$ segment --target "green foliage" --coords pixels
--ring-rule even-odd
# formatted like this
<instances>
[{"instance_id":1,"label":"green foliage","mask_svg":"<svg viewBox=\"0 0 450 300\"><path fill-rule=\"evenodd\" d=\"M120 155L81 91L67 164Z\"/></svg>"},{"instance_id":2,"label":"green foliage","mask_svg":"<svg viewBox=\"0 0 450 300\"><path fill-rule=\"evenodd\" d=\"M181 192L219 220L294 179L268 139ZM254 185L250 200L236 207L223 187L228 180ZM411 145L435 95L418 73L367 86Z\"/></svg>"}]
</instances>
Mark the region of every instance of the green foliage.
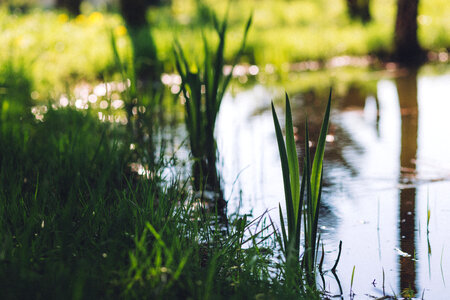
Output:
<instances>
[{"instance_id":1,"label":"green foliage","mask_svg":"<svg viewBox=\"0 0 450 300\"><path fill-rule=\"evenodd\" d=\"M286 144L284 141L281 129L275 109L272 103L272 112L281 162L285 195L287 218L287 231L286 233L283 213L280 204L279 209L283 237L279 239L286 259L286 280L288 285L298 288L303 276L306 276L307 282L310 287L315 287L316 257L318 242L318 223L322 184L322 174L324 153L327 131L328 131L331 99L331 91L330 93L312 166L310 160L308 125L306 120L304 166L300 183L299 168L293 130L292 117L288 95L286 93ZM302 217L303 217L304 243L304 251L300 269L299 262L301 258L300 251L300 241Z\"/></svg>"},{"instance_id":2,"label":"green foliage","mask_svg":"<svg viewBox=\"0 0 450 300\"><path fill-rule=\"evenodd\" d=\"M25 91L23 95L11 89L12 83L21 83L20 87L29 86L20 67L11 67L8 72L11 78L1 77L0 85L8 87L1 96L0 142L0 288L4 299L92 298L157 299L228 299L292 297L293 293L279 284L279 270L274 262L274 244L269 227L260 219L249 221L246 216L230 216L228 226L225 230L214 214L204 214L203 203L188 193L186 182L162 177L164 167L170 164L165 156L150 157L150 152L130 150L129 124L100 122L93 110L47 106L43 119L36 119L30 112L35 103L20 100L20 95L27 99L29 91ZM156 162L143 176L138 174L132 165L156 158ZM140 104L152 109L146 96L136 91ZM9 108L11 103L18 104L13 111Z\"/></svg>"},{"instance_id":3,"label":"green foliage","mask_svg":"<svg viewBox=\"0 0 450 300\"><path fill-rule=\"evenodd\" d=\"M193 66L191 61L188 60L178 40L175 41L174 50L177 70L181 77L182 83L182 89L185 100L185 123L189 138L194 165L195 188L198 190L206 178L210 189L216 190L218 177L216 169L216 143L214 137L215 123L223 97L231 79L234 66L238 61L245 47L248 32L252 21L252 17L249 18L245 27L244 34L240 48L235 56L230 73L224 76L223 70L225 62L224 57L226 35L228 24L227 17L220 23L215 14L211 12L213 22L219 41L215 52L211 52L208 41L203 33L203 49L204 59L203 64Z\"/></svg>"},{"instance_id":4,"label":"green foliage","mask_svg":"<svg viewBox=\"0 0 450 300\"><path fill-rule=\"evenodd\" d=\"M139 176L130 166L134 161L128 142L126 126L99 122L88 110L80 111L69 108L54 110L50 106L42 121L6 117L0 120L0 286L4 299L29 298L113 298L120 296L126 299L141 299L147 297L163 299L183 299L190 296L195 299L252 298L257 294L271 295L284 292L282 287L273 281L269 271L272 245L267 231L242 217L230 218L229 233L225 234L214 215L204 215L200 203L189 195L183 181L165 179L161 175L164 170L157 167L167 165L164 161L159 163L149 176ZM247 235L250 227L255 234ZM23 107L23 111L29 111L29 107Z\"/></svg>"},{"instance_id":5,"label":"green foliage","mask_svg":"<svg viewBox=\"0 0 450 300\"><path fill-rule=\"evenodd\" d=\"M73 85L83 80L92 82L98 79L101 74L109 73L114 63L109 42L108 27L119 33L119 50L122 54L129 43L125 27L121 26L120 16L95 12L88 15L83 15L70 19L68 15L54 11L47 11L33 10L30 14L19 15L11 14L0 6L0 35L2 42L0 46L0 65L4 65L10 61L17 65L22 64L26 73L32 84L34 90L38 91L40 95L39 99L45 102L49 96L66 92L67 85Z\"/></svg>"},{"instance_id":6,"label":"green foliage","mask_svg":"<svg viewBox=\"0 0 450 300\"><path fill-rule=\"evenodd\" d=\"M373 20L364 26L351 21L347 16L345 1L285 1L263 0L253 1L233 1L233 12L229 18L228 34L234 38L228 40L224 55L225 61L230 64L240 47L241 24L246 20L249 11L254 11L252 34L248 39L246 50L242 53L244 61L262 66L269 64L275 65L279 71L284 71L287 63L309 60L324 60L337 55L355 55L378 54L383 56L391 52L392 46L396 2L392 0L374 1L371 6ZM58 11L33 9L23 14L15 14L16 10L10 11L7 4L12 2L16 8L35 0L13 0L0 7L0 65L8 61L23 62L34 87L41 95L41 99L45 100L49 89L54 93L65 92L65 83L73 84L81 80L92 81L115 66L108 42L109 37L107 28L112 28L119 33L119 49L122 54L132 43L120 15L111 13L99 12L84 14L72 19L67 15ZM200 29L205 29L205 36L213 37L214 33L209 28L205 28L204 13L200 14L196 8L196 0L173 0L171 4L152 8L148 11L149 29L143 28L132 34L133 41L138 58L138 66L153 67L154 53L167 72L173 71L173 33L179 34L186 41L196 41L200 36ZM449 8L446 0L432 0L419 3L419 41L424 48L439 51L450 49L450 39L447 33L450 29ZM225 11L227 1L205 0L206 5L220 11ZM204 46L200 43L189 43L187 48L201 58ZM149 35L153 36L153 42L149 39Z\"/></svg>"}]
</instances>

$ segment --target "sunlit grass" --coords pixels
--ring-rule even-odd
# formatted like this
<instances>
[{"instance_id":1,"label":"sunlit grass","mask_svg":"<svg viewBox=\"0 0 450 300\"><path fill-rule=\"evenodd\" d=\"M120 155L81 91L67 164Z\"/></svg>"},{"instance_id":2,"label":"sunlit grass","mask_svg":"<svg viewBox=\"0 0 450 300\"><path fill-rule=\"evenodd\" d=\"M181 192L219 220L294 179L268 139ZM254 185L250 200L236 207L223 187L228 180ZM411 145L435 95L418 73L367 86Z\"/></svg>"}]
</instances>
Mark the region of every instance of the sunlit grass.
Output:
<instances>
[{"instance_id":1,"label":"sunlit grass","mask_svg":"<svg viewBox=\"0 0 450 300\"><path fill-rule=\"evenodd\" d=\"M242 36L240 25L244 23L250 12L254 10L253 33L249 38L242 60L260 65L273 64L281 72L285 63L308 60L322 60L339 55L364 55L371 53L384 55L392 50L392 43L396 9L394 0L373 1L371 7L373 21L364 26L348 19L344 1L290 1L255 0L251 1L234 1L230 13L228 46L225 52L225 60L231 62L234 53L239 49L239 41ZM34 88L42 93L46 90L62 92L66 87L60 82L71 83L83 80L92 81L106 72L110 72L114 65L113 56L109 47L109 33L111 29L117 34L120 52L125 52L130 43L121 18L118 14L102 12L94 12L72 18L62 12L52 11L32 10L25 14L12 15L3 6L0 10L0 64L10 60L23 63L26 67ZM166 71L173 71L172 46L174 35L181 36L185 39L194 41L200 38L199 29L204 23L203 15L199 14L194 0L174 0L171 5L151 8L148 14L151 32L154 38L158 58ZM438 51L450 48L450 23L449 19L450 9L445 0L434 0L419 3L419 39L424 48ZM219 12L224 11L226 1L209 0L205 2ZM193 42L186 50L197 54L202 52L202 45ZM214 38L214 32L206 27L205 34L210 38Z\"/></svg>"},{"instance_id":2,"label":"sunlit grass","mask_svg":"<svg viewBox=\"0 0 450 300\"><path fill-rule=\"evenodd\" d=\"M111 28L116 30L120 37L119 46L122 52L129 43L126 35L121 26L120 16L95 12L87 16L70 19L67 15L50 11L33 11L32 13L18 16L9 14L4 9L0 9L0 26L2 42L0 46L0 65L11 60L24 65L29 76L32 80L33 87L42 94L50 90L54 92L64 92L67 84L73 84L82 80L93 81L104 72L108 72L113 64L113 57L109 45L109 32Z\"/></svg>"},{"instance_id":3,"label":"sunlit grass","mask_svg":"<svg viewBox=\"0 0 450 300\"><path fill-rule=\"evenodd\" d=\"M247 217L230 216L227 234L220 229L214 214L205 214L201 203L186 187L186 181L163 177L164 169L172 158L164 155L156 157L158 163L151 165L150 176L142 176L132 167L136 154L141 161L150 161L150 153L129 146L128 126L118 123L102 122L88 109L78 109L70 105L54 109L49 105L41 121L31 116L27 93L9 93L9 88L0 97L0 241L0 285L3 299L46 298L110 298L139 299L147 298L166 299L228 299L232 297L247 299L260 295L292 295L276 281L277 273L272 250L275 246L268 226L258 220L250 221ZM25 83L15 87L25 89L27 84L19 67L11 66L9 70L9 82L0 76L0 85L10 87L20 79ZM149 103L141 102L149 111L152 107Z\"/></svg>"}]
</instances>

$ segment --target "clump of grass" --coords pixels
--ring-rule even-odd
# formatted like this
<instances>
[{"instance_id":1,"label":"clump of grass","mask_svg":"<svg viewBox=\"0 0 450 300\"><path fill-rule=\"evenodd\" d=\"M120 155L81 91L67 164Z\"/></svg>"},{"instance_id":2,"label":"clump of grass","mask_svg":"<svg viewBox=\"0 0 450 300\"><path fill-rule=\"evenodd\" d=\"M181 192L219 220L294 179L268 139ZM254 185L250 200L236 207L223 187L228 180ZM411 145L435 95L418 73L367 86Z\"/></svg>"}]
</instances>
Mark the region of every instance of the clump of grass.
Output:
<instances>
[{"instance_id":1,"label":"clump of grass","mask_svg":"<svg viewBox=\"0 0 450 300\"><path fill-rule=\"evenodd\" d=\"M163 116L164 108L162 104L164 97L164 91L159 82L152 80L157 76L158 70L147 70L150 78L146 78L138 73L140 68L137 64L139 59L134 51L125 57L121 57L117 44L117 40L115 34L111 31L111 38L110 42L115 64L116 71L119 73L123 85L128 87L122 92L122 96L125 102L125 111L127 118L128 139L127 143L131 145L135 149L133 157L152 171L161 160L161 156L165 150L165 144L161 134L161 125L163 122ZM140 153L140 156L134 154Z\"/></svg>"},{"instance_id":2,"label":"clump of grass","mask_svg":"<svg viewBox=\"0 0 450 300\"><path fill-rule=\"evenodd\" d=\"M211 12L214 27L219 39L218 45L213 53L205 34L203 34L203 49L204 59L203 64L198 64L193 67L192 61L188 60L179 41L174 42L174 51L177 70L182 80L182 92L185 99L185 122L190 144L193 159L194 189L199 190L205 189L220 192L220 182L216 167L217 153L216 142L214 136L215 124L222 100L232 77L233 69L240 57L245 47L248 32L253 18L249 18L246 24L240 48L236 54L229 74L224 76L224 56L228 23L227 18L228 12L221 23L215 14Z\"/></svg>"},{"instance_id":3,"label":"clump of grass","mask_svg":"<svg viewBox=\"0 0 450 300\"><path fill-rule=\"evenodd\" d=\"M224 234L216 217L211 214L204 214L186 188L186 182L164 179L162 170L167 164L162 157L157 157L153 176L140 176L129 165L136 160L147 161L151 159L145 151L134 152L129 146L130 138L127 124L100 122L91 109L79 110L72 107L48 107L44 117L40 121L33 118L28 105L17 100L20 94L9 93L9 87L0 98L0 270L0 289L4 299L67 298L80 299L105 298L141 299L145 298L166 299L227 299L231 298L246 299L292 295L277 279L279 270L273 267L273 249L275 243L263 222L249 220L244 216L230 216L228 232ZM14 82L21 82L21 72L13 69ZM17 103L13 110L5 103ZM138 90L135 95L140 99L144 96ZM2 80L0 86L11 86Z\"/></svg>"},{"instance_id":4,"label":"clump of grass","mask_svg":"<svg viewBox=\"0 0 450 300\"><path fill-rule=\"evenodd\" d=\"M50 105L43 120L13 118L19 111L3 110L0 125L0 287L4 299L66 298L81 299L90 298L159 299L226 299L231 298L250 299L259 294L270 296L283 293L283 287L272 279L269 271L272 246L264 246L260 229L254 230L250 237L244 234L253 224L244 217L230 218L228 235L221 232L215 216L203 214L187 191L185 182L164 179L156 169L153 177L140 176L129 168L132 157L127 138L125 125L102 123L87 110L79 111L72 108L53 109ZM22 115L29 111L29 107L22 107ZM0 97L0 108L6 102ZM164 167L164 161L156 165Z\"/></svg>"},{"instance_id":5,"label":"clump of grass","mask_svg":"<svg viewBox=\"0 0 450 300\"><path fill-rule=\"evenodd\" d=\"M283 177L287 218L287 231L286 233L284 218L280 204L279 208L282 236L279 241L286 259L286 280L288 285L297 288L301 285L301 281L304 276L308 286L315 287L317 247L319 243L318 230L319 208L321 199L323 162L326 138L329 122L331 95L331 91L321 129L316 151L312 165L309 144L308 124L306 120L304 166L300 182L300 171L293 130L291 109L288 95L286 93L286 144L284 141L281 129L275 109L272 103L272 111L280 157ZM304 253L300 255L301 233L301 227L303 217L304 245L303 243Z\"/></svg>"}]
</instances>

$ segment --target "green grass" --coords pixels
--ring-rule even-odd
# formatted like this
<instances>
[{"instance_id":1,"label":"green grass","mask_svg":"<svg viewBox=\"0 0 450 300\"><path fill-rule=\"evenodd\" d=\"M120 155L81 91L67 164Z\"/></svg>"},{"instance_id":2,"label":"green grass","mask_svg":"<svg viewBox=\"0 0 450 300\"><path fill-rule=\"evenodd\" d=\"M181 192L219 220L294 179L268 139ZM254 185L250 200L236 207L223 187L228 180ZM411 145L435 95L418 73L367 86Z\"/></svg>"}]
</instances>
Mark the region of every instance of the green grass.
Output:
<instances>
[{"instance_id":1,"label":"green grass","mask_svg":"<svg viewBox=\"0 0 450 300\"><path fill-rule=\"evenodd\" d=\"M0 97L0 285L3 299L39 299L58 298L89 299L93 298L156 299L257 299L291 298L310 299L319 295L311 291L297 293L283 285L283 265L276 260L276 243L273 237L272 226L263 216L251 220L246 216L231 215L226 230L214 214L205 214L202 202L194 197L187 187L187 182L163 177L164 167L173 163L170 157L164 155L150 158L148 152L130 148L130 133L140 127L119 124L99 121L94 108L78 109L71 106L53 108L50 104L42 119L37 120L32 112L27 89L10 88L12 83L21 83L20 87L28 86L27 80L20 68L11 66L7 78L0 78L0 85L10 87ZM131 165L137 162L144 162L155 158L157 163L148 166L150 173L140 177ZM154 120L153 116L142 114L140 118ZM151 104L140 102L150 108Z\"/></svg>"},{"instance_id":2,"label":"green grass","mask_svg":"<svg viewBox=\"0 0 450 300\"><path fill-rule=\"evenodd\" d=\"M6 9L0 7L0 28L2 44L0 46L0 66L9 61L23 65L31 81L33 90L37 90L40 94L38 98L43 101L47 100L49 96L57 95L66 91L66 85L72 86L82 80L93 82L105 73L109 73L114 66L114 62L109 42L109 33L111 29L117 31L120 36L119 44L120 50L124 52L129 42L125 29L121 27L121 18L117 15L94 13L87 15L83 15L70 20L67 15L52 11L41 11L37 10L25 15L13 15L8 13Z\"/></svg>"},{"instance_id":3,"label":"green grass","mask_svg":"<svg viewBox=\"0 0 450 300\"><path fill-rule=\"evenodd\" d=\"M291 1L255 0L253 1L234 1L232 5L232 13L230 17L230 35L236 37L240 36L239 25L245 21L247 12L254 11L253 33L249 38L246 58L248 62L260 65L271 63L281 68L283 63L308 60L321 60L340 55L355 55L378 54L385 55L393 50L393 37L396 9L396 1L391 0L371 1L371 9L373 20L365 26L348 18L345 1ZM173 1L172 7L150 10L149 19L155 26L152 31L157 41L157 48L163 60L170 59L169 52L171 41L167 34L168 29L173 30L189 39L194 40L196 29L201 26L202 19L196 16L195 1ZM448 37L445 33L450 29L448 19L444 17L449 14L450 7L444 4L445 0L434 0L421 3L419 9L419 38L421 43L425 48L433 50L448 49L450 45ZM205 2L218 11L225 11L226 2L219 2L215 0L206 0ZM226 58L230 59L239 46L236 42L231 41L230 48L226 53ZM198 53L201 45L192 45L192 51Z\"/></svg>"},{"instance_id":4,"label":"green grass","mask_svg":"<svg viewBox=\"0 0 450 300\"><path fill-rule=\"evenodd\" d=\"M280 204L279 208L282 237L278 239L283 250L286 262L286 284L296 289L304 289L304 285L310 288L315 286L317 266L317 251L320 239L318 235L318 228L319 210L321 197L323 164L325 145L329 122L331 99L331 90L328 101L312 165L310 155L308 125L306 120L305 141L305 154L302 174L300 178L299 165L294 136L291 111L289 98L286 93L286 122L285 126L286 134L286 142L284 142L281 129L275 109L272 103L272 112L282 168L287 218L287 232ZM304 241L303 245L304 253L300 254L302 220L303 222ZM306 284L302 281L306 279Z\"/></svg>"},{"instance_id":5,"label":"green grass","mask_svg":"<svg viewBox=\"0 0 450 300\"><path fill-rule=\"evenodd\" d=\"M222 100L232 77L234 68L245 48L248 33L252 20L251 16L248 20L244 29L244 33L240 48L236 54L229 75L224 75L223 71L225 62L224 57L228 24L228 15L220 22L215 14L211 12L211 16L219 41L215 50L211 51L210 43L205 35L203 35L203 63L193 62L188 59L179 41L175 40L174 49L177 70L182 80L181 87L185 102L185 125L188 133L193 162L194 189L199 190L205 189L220 192L219 175L216 168L217 156L216 142L214 136L215 124Z\"/></svg>"},{"instance_id":6,"label":"green grass","mask_svg":"<svg viewBox=\"0 0 450 300\"><path fill-rule=\"evenodd\" d=\"M15 15L0 7L0 195L0 290L3 298L64 298L187 299L230 299L318 298L315 281L318 240L317 227L323 148L319 142L315 161L310 165L308 148L301 184L289 110L286 126L287 141L285 145L278 123L277 134L284 172L288 230L277 240L263 218L250 220L247 216L229 216L227 229L214 214L205 213L204 204L188 189L188 180L164 177L164 168L176 162L167 152L159 130L165 122L162 111L167 109L161 86L140 86L136 80L130 40L120 16L112 13L88 13L73 19L59 12L34 10L27 14ZM209 154L214 153L213 126L222 97L230 79L221 73L224 64L233 63L242 46L242 26L252 9L254 13L252 32L242 55L244 61L262 65L271 63L282 69L286 62L328 58L334 55L380 53L390 50L394 11L394 0L373 1L374 22L365 27L348 20L344 10L344 2L308 1L232 1L225 40L225 23L218 27L219 36L211 25L203 28L204 44L195 42L201 40L200 30L207 16L204 9L200 15L193 1L173 0L172 5L151 9L148 15L159 61L167 71L174 71L173 40L176 35L182 42L186 58L196 57L197 61L179 58L179 71L183 73L185 89L198 96L192 110L209 111L207 116L187 125L209 124ZM436 50L449 47L447 7L442 0L420 3L421 27L419 33L424 46ZM130 87L122 93L116 91L101 97L87 108L76 108L71 88L82 81L93 84L106 78L124 83L130 78ZM320 71L309 77L312 82L305 82L302 74L295 75L301 84L289 79L287 90L305 90L318 82L329 85L335 75L331 69L331 79L321 80L327 71ZM65 108L58 104L60 93L67 93L70 104ZM124 100L124 107L116 110L112 108L113 96ZM121 116L123 123L99 118L104 115ZM220 12L225 3L208 0ZM283 249L285 261L277 261L276 252ZM136 171L136 165L145 168L144 177ZM360 76L358 72L349 74L349 82ZM302 245L299 233L302 227L306 235ZM207 98L212 100L208 109L201 103ZM210 50L208 45L219 45L216 52ZM324 125L321 135L322 144L327 129ZM205 85L206 96L202 96L201 83ZM206 61L194 70L193 64ZM144 39L140 32L136 39ZM103 100L107 108L100 108ZM145 48L150 45L136 43Z\"/></svg>"},{"instance_id":7,"label":"green grass","mask_svg":"<svg viewBox=\"0 0 450 300\"><path fill-rule=\"evenodd\" d=\"M169 182L160 177L160 170L154 170L150 181L141 178L128 167L130 154L129 145L121 143L120 134L124 129L100 123L87 114L70 109L48 110L44 122L24 122L18 126L2 119L0 126L1 171L0 176L0 241L2 245L0 256L0 266L2 298L60 298L69 296L80 299L89 298L122 296L126 298L156 297L208 299L218 295L234 295L247 291L256 294L269 278L264 254L258 253L261 248L255 247L244 250L236 236L241 235L246 225L232 226L231 234L224 237L214 225L214 216L203 215L194 205L182 182ZM239 281L232 286L234 276Z\"/></svg>"},{"instance_id":8,"label":"green grass","mask_svg":"<svg viewBox=\"0 0 450 300\"><path fill-rule=\"evenodd\" d=\"M229 35L225 58L226 62L232 62L234 53L238 51L242 34L242 25L246 20L250 12L254 12L252 32L248 39L246 50L243 54L243 61L260 65L271 64L275 65L279 71L283 71L286 63L308 60L322 60L338 55L364 55L371 53L384 55L392 50L392 40L395 17L395 0L371 1L373 21L365 26L348 18L344 1L307 1L241 0L232 2L231 6L228 29ZM114 69L114 59L109 44L109 35L111 28L118 33L118 47L121 54L126 54L131 43L120 16L113 13L87 13L71 20L67 15L54 11L30 10L27 14L13 15L4 7L0 7L0 66L10 60L24 65L32 84L32 89L39 92L39 99L45 101L50 96L54 96L66 90L66 84L72 85L82 80L91 82ZM201 39L200 28L204 27L204 15L198 13L195 0L173 0L171 5L149 9L148 14L150 28L157 52L156 56L166 71L174 71L172 46L175 35L184 41L192 41L186 48L186 52L195 53L202 60L203 45L192 42ZM424 48L438 51L450 48L449 21L450 8L445 0L420 1L419 14L419 40ZM215 0L204 1L217 11L224 11L226 3ZM205 35L217 41L213 28L204 28ZM146 36L143 32L136 37L145 41L135 42L147 49Z\"/></svg>"}]
</instances>

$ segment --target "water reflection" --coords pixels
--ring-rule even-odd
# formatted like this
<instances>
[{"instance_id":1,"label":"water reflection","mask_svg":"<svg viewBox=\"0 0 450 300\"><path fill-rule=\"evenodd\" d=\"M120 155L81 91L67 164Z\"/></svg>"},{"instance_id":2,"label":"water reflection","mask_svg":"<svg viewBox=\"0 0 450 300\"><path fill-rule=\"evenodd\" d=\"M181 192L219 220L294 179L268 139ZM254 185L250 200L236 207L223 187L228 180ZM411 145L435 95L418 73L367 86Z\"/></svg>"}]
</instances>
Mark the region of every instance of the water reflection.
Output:
<instances>
[{"instance_id":1,"label":"water reflection","mask_svg":"<svg viewBox=\"0 0 450 300\"><path fill-rule=\"evenodd\" d=\"M324 270L330 269L334 264L340 239L343 241L342 255L337 271L344 295L348 295L353 266L356 270L353 289L358 298L363 295L380 296L406 293L421 296L425 290L425 299L437 299L447 291L443 281L450 276L449 261L446 249L450 240L449 222L450 218L450 182L450 144L444 133L450 130L449 110L450 75L430 76L422 70L386 72L389 78L376 80L367 84L335 82L333 109L324 165L325 185L321 212L320 226L325 248ZM253 212L256 217L266 209L277 208L279 201L283 205L283 188L280 165L269 107L271 99L281 99L284 93L260 86L256 86L224 100L217 133L219 146L223 159L223 168L226 181L225 194L230 199L229 208L231 212L239 207L241 213ZM311 89L291 96L299 153L305 143L303 139L305 111L308 115L311 140L317 139L328 90ZM339 286L329 272L325 276L326 285L332 295L340 293ZM428 235L427 214L429 208L431 216ZM272 220L277 221L279 215L272 211ZM277 108L277 113L282 116L283 106ZM431 256L430 248L436 249Z\"/></svg>"},{"instance_id":2,"label":"water reflection","mask_svg":"<svg viewBox=\"0 0 450 300\"><path fill-rule=\"evenodd\" d=\"M413 184L416 173L416 163L418 144L418 112L417 89L417 70L410 70L406 76L402 76L395 79L399 103L401 119L401 140L400 163L400 184ZM400 231L400 247L402 252L410 255L399 255L400 265L400 291L404 292L409 291L414 294L417 293L416 284L415 248L416 238L415 212L416 198L416 188L414 186L400 189L399 199L400 207L399 225Z\"/></svg>"}]
</instances>

